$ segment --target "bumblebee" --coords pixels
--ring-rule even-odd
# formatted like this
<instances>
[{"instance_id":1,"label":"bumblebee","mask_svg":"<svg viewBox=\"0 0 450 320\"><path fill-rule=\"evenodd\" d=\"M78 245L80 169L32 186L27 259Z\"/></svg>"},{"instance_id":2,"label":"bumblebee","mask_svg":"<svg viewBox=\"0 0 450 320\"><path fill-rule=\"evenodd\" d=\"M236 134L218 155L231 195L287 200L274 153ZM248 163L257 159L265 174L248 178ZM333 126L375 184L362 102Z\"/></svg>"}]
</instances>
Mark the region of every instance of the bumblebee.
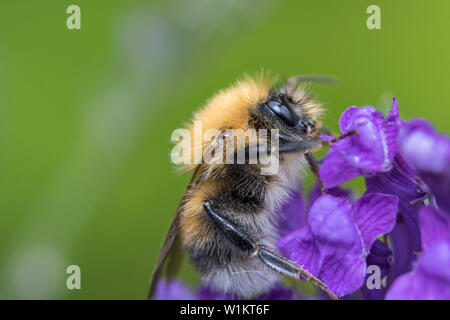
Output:
<instances>
[{"instance_id":1,"label":"bumblebee","mask_svg":"<svg viewBox=\"0 0 450 320\"><path fill-rule=\"evenodd\" d=\"M220 132L214 139L194 145L203 155L214 146L227 144L227 130L268 130L276 133L278 144L276 148L279 164L277 172L269 175L261 174L262 163L259 158L251 163L250 151L264 149L273 151L274 147L269 140L251 136L243 143L233 146L235 154L242 150L247 157L244 163L223 163L215 162L195 164L185 164L185 169L193 171L193 175L174 217L163 245L153 273L149 297L153 296L158 279L166 272L169 277L177 270L180 253L186 252L191 262L201 275L204 284L220 292L246 297L250 297L267 290L279 280L280 275L310 281L326 292L333 298L337 298L324 283L297 264L282 256L277 250L276 244L280 237L278 228L281 217L280 208L295 188L307 165L318 177L318 162L311 152L322 147L326 143L318 137L327 132L322 126L321 118L323 110L320 104L302 83L309 81L321 81L327 78L293 77L282 83L271 77L262 75L255 77L245 77L230 87L218 93L193 117L202 124L202 133L214 128ZM223 157L221 152L213 153L213 157ZM192 124L189 129L194 135L194 128Z\"/></svg>"}]
</instances>

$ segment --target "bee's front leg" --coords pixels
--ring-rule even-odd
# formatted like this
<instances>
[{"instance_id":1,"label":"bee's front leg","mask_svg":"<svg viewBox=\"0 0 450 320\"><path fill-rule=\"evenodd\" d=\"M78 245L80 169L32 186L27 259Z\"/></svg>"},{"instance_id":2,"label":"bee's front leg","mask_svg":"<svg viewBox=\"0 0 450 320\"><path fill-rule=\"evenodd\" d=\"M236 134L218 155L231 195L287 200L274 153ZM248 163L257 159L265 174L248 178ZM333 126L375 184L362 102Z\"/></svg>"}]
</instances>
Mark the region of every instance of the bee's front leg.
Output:
<instances>
[{"instance_id":1,"label":"bee's front leg","mask_svg":"<svg viewBox=\"0 0 450 320\"><path fill-rule=\"evenodd\" d=\"M274 270L284 275L297 280L302 277L311 282L329 294L332 299L339 299L335 294L330 291L326 284L292 261L277 254L258 245L258 243L239 226L224 217L212 209L209 202L205 202L203 206L208 215L210 216L214 223L226 238L239 249L249 253L249 258L254 258L256 255L261 261Z\"/></svg>"},{"instance_id":2,"label":"bee's front leg","mask_svg":"<svg viewBox=\"0 0 450 320\"><path fill-rule=\"evenodd\" d=\"M262 154L270 154L276 151L280 154L289 153L305 153L322 147L321 141L317 140L309 139L304 140L289 141L282 143L278 146L273 146L266 144L258 144L246 147L244 151L245 159L248 160L253 159L252 156L257 157ZM234 159L237 159L238 151L234 155Z\"/></svg>"}]
</instances>

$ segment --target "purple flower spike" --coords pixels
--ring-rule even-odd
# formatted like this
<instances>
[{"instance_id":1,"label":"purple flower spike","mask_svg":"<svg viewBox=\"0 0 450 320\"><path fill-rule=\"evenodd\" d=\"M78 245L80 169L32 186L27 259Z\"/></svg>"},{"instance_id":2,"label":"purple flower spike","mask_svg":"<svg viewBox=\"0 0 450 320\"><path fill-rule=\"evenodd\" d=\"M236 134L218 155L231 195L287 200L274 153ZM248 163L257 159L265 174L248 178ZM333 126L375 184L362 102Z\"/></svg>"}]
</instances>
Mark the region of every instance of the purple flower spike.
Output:
<instances>
[{"instance_id":1,"label":"purple flower spike","mask_svg":"<svg viewBox=\"0 0 450 320\"><path fill-rule=\"evenodd\" d=\"M283 250L285 254L312 274L322 279L336 295L342 296L355 291L362 286L365 277L366 259L373 243L378 236L390 232L394 226L397 212L398 200L396 196L380 194L372 194L364 196L352 205L351 201L343 197L335 197L331 195L323 195L314 202L309 213L308 225L282 238L278 244Z\"/></svg>"},{"instance_id":2,"label":"purple flower spike","mask_svg":"<svg viewBox=\"0 0 450 320\"><path fill-rule=\"evenodd\" d=\"M450 213L450 139L448 136L436 133L432 125L428 123L423 119L419 119L408 122L402 129L399 135L400 151L403 156L415 167L423 181L427 184L436 198L437 202L441 208Z\"/></svg>"},{"instance_id":3,"label":"purple flower spike","mask_svg":"<svg viewBox=\"0 0 450 320\"><path fill-rule=\"evenodd\" d=\"M424 249L419 258L415 270L401 276L394 281L385 299L397 300L398 299L450 299L450 270L448 267L450 264L450 218L444 213L433 207L423 207L419 213L420 229L422 237L422 248Z\"/></svg>"},{"instance_id":4,"label":"purple flower spike","mask_svg":"<svg viewBox=\"0 0 450 320\"><path fill-rule=\"evenodd\" d=\"M397 138L399 127L402 125L398 115L398 105L395 99L393 106L385 120L382 113L370 106L356 107L350 107L342 114L339 122L342 135L343 134L356 130L356 134L334 143L320 169L320 175L324 183L325 187L330 188L349 180L359 175L363 175L367 172L384 172L390 170L394 156L397 151Z\"/></svg>"}]
</instances>

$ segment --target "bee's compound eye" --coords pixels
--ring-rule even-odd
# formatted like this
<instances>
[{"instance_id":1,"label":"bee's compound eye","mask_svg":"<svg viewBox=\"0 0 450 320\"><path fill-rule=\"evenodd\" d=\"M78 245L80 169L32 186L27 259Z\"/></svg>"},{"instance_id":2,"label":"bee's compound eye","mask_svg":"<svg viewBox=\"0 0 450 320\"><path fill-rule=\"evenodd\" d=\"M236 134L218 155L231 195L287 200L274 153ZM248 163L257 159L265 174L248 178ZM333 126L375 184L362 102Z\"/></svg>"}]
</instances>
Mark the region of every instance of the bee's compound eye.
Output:
<instances>
[{"instance_id":1,"label":"bee's compound eye","mask_svg":"<svg viewBox=\"0 0 450 320\"><path fill-rule=\"evenodd\" d=\"M272 111L281 119L288 125L292 127L296 126L299 120L299 118L297 114L289 107L285 105L278 101L274 100L267 103L267 104Z\"/></svg>"}]
</instances>

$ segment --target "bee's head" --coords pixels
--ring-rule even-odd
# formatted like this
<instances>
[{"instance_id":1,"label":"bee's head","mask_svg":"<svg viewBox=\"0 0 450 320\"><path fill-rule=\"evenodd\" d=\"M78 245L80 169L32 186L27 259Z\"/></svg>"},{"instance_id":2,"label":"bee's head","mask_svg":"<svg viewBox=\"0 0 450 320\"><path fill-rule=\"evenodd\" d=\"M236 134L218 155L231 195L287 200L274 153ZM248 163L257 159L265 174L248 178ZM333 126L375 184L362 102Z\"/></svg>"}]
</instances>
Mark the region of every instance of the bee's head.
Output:
<instances>
[{"instance_id":1,"label":"bee's head","mask_svg":"<svg viewBox=\"0 0 450 320\"><path fill-rule=\"evenodd\" d=\"M285 136L296 137L304 137L310 135L315 134L317 130L317 112L311 112L316 110L319 111L319 105L313 101L307 90L300 88L295 88L291 90L286 85L279 88L271 90L271 93L267 97L258 107L253 109L251 115L250 120L253 128L260 129L278 129L281 134Z\"/></svg>"},{"instance_id":2,"label":"bee's head","mask_svg":"<svg viewBox=\"0 0 450 320\"><path fill-rule=\"evenodd\" d=\"M211 138L202 139L201 143L194 143L195 137L202 137L211 130L215 132L221 132L231 129L237 132L241 129L245 132L249 129L266 129L269 137L273 129L279 130L279 137L285 140L296 140L311 136L316 136L320 126L320 118L322 111L319 103L312 98L308 90L301 86L297 86L300 80L315 81L301 77L290 78L284 83L279 83L272 77L262 74L255 77L246 76L228 88L220 91L208 101L208 103L195 114L194 121L189 128L192 147L198 154L202 154L205 148L211 144ZM194 124L201 125L197 132ZM187 166L189 170L195 166Z\"/></svg>"}]
</instances>

